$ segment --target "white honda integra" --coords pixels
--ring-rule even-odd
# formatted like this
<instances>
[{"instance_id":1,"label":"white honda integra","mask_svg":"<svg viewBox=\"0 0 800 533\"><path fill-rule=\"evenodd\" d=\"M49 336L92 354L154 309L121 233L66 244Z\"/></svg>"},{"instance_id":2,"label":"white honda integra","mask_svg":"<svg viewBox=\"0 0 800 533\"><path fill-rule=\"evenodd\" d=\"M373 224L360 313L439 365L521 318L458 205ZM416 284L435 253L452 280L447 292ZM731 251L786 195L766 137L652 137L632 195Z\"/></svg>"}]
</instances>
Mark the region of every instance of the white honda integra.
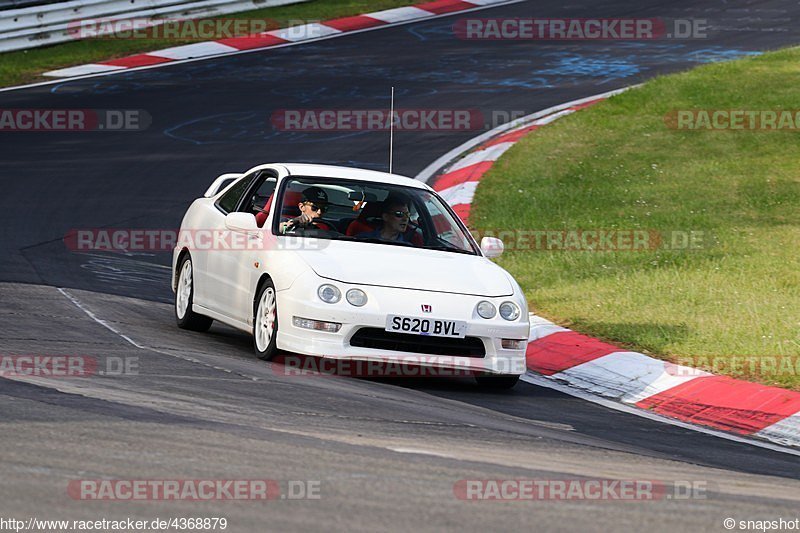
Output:
<instances>
[{"instance_id":1,"label":"white honda integra","mask_svg":"<svg viewBox=\"0 0 800 533\"><path fill-rule=\"evenodd\" d=\"M407 177L359 169L307 164L263 164L243 174L225 174L216 179L203 197L194 201L184 216L173 260L173 286L178 327L203 332L216 320L252 334L257 357L268 361L281 351L341 360L395 362L473 372L480 384L498 388L511 388L524 372L529 325L525 295L511 275L488 259L502 253L502 241L485 236L479 246L453 210L427 185Z\"/></svg>"}]
</instances>

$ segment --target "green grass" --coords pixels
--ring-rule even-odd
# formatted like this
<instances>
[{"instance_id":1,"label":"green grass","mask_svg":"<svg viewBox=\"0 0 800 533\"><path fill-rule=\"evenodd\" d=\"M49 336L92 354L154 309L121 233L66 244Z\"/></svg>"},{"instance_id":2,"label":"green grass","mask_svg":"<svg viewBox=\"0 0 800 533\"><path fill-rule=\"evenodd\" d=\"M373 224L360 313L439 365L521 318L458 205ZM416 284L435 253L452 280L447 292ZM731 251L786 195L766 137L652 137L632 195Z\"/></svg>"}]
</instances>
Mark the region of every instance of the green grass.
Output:
<instances>
[{"instance_id":1,"label":"green grass","mask_svg":"<svg viewBox=\"0 0 800 533\"><path fill-rule=\"evenodd\" d=\"M666 127L664 116L675 109L800 109L800 49L794 48L741 60L704 66L686 73L663 77L533 132L505 154L478 186L470 223L476 229L522 229L526 230L607 229L687 230L705 232L703 249L614 252L524 250L508 252L499 261L522 284L533 310L563 325L668 360L696 364L711 363L734 376L800 390L800 131L679 131ZM753 357L735 370L719 358ZM766 366L782 356L778 372Z\"/></svg>"},{"instance_id":2,"label":"green grass","mask_svg":"<svg viewBox=\"0 0 800 533\"><path fill-rule=\"evenodd\" d=\"M0 54L0 87L33 82L48 79L41 76L43 72L69 66L101 61L195 42L191 40L142 39L115 40L107 39L88 39L57 44L52 46ZM290 26L289 21L306 20L324 20L420 3L419 0L313 0L308 2L226 15L212 18L238 19L255 18L269 19L281 27Z\"/></svg>"}]
</instances>

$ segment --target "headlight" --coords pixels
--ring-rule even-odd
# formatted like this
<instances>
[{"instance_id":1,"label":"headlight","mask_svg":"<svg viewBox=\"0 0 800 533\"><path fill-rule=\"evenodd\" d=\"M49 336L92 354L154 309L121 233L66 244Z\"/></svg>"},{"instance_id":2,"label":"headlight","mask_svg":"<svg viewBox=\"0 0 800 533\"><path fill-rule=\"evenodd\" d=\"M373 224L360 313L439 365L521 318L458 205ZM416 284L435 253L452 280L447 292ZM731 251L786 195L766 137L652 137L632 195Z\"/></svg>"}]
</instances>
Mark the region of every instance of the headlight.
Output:
<instances>
[{"instance_id":1,"label":"headlight","mask_svg":"<svg viewBox=\"0 0 800 533\"><path fill-rule=\"evenodd\" d=\"M503 302L499 308L499 312L502 318L509 321L513 321L517 319L520 315L520 308L515 303L511 302Z\"/></svg>"},{"instance_id":2,"label":"headlight","mask_svg":"<svg viewBox=\"0 0 800 533\"><path fill-rule=\"evenodd\" d=\"M358 307L364 306L367 302L367 296L364 291L355 288L347 291L346 296L347 301L352 305Z\"/></svg>"},{"instance_id":3,"label":"headlight","mask_svg":"<svg viewBox=\"0 0 800 533\"><path fill-rule=\"evenodd\" d=\"M481 301L477 306L477 311L480 316L485 319L490 319L494 317L496 313L496 309L494 305L487 301Z\"/></svg>"},{"instance_id":4,"label":"headlight","mask_svg":"<svg viewBox=\"0 0 800 533\"><path fill-rule=\"evenodd\" d=\"M318 295L321 300L327 303L333 304L338 302L341 298L341 294L340 290L336 287L332 285L328 284L322 284L318 289Z\"/></svg>"}]
</instances>

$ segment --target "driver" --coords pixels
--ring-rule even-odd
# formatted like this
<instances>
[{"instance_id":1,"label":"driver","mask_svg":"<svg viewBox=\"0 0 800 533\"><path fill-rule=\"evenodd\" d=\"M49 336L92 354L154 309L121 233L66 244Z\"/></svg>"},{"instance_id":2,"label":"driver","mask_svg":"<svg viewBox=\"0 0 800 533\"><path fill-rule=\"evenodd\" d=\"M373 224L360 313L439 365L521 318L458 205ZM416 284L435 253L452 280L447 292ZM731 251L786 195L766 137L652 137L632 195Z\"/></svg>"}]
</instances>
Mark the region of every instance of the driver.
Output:
<instances>
[{"instance_id":1,"label":"driver","mask_svg":"<svg viewBox=\"0 0 800 533\"><path fill-rule=\"evenodd\" d=\"M297 205L300 211L300 215L289 220L281 223L279 227L282 234L299 229L327 229L330 227L319 219L327 208L328 198L326 193L322 188L315 186L311 186L302 191L302 201Z\"/></svg>"},{"instance_id":2,"label":"driver","mask_svg":"<svg viewBox=\"0 0 800 533\"><path fill-rule=\"evenodd\" d=\"M368 232L363 232L355 236L358 238L375 238L390 241L410 242L407 232L409 228L410 214L409 203L405 198L395 195L390 195L381 203L381 217L384 223L378 228Z\"/></svg>"}]
</instances>

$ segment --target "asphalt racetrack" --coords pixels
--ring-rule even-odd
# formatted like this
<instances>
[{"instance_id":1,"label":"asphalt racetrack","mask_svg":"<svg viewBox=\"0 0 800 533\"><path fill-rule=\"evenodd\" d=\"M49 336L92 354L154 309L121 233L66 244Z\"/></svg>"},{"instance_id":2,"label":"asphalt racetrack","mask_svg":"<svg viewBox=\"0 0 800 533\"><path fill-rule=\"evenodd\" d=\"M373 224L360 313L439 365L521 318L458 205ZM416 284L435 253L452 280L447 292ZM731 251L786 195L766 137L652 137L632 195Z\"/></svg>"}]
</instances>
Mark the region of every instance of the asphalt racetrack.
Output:
<instances>
[{"instance_id":1,"label":"asphalt racetrack","mask_svg":"<svg viewBox=\"0 0 800 533\"><path fill-rule=\"evenodd\" d=\"M795 519L800 499L800 457L647 420L524 383L505 393L481 392L471 380L419 379L375 380L287 375L283 367L254 359L249 336L217 324L206 335L177 330L172 313L168 253L74 253L65 246L63 235L76 228L177 228L187 206L220 174L267 162L302 161L387 169L388 135L384 132L300 133L274 130L269 118L280 109L387 109L390 86L396 86L398 107L409 109L479 109L486 118L527 114L563 102L638 83L660 74L797 44L800 8L795 1L611 1L606 3L530 1L479 11L479 17L648 17L708 19L712 27L706 39L608 42L463 41L452 36L458 15L285 48L0 92L1 108L140 109L153 118L148 130L135 132L1 133L3 185L0 260L0 342L4 354L75 354L97 358L103 368L125 361L136 366L137 374L26 382L0 378L0 473L0 517L57 519L227 517L230 531L502 529L724 531L723 519ZM75 500L67 492L70 480L83 479L266 479L315 482L320 498L263 502L135 502ZM660 480L704 487L706 498L663 497L655 501L462 501L454 488L461 479L562 478ZM413 131L396 134L395 172L413 176L435 158L481 132Z\"/></svg>"}]
</instances>

